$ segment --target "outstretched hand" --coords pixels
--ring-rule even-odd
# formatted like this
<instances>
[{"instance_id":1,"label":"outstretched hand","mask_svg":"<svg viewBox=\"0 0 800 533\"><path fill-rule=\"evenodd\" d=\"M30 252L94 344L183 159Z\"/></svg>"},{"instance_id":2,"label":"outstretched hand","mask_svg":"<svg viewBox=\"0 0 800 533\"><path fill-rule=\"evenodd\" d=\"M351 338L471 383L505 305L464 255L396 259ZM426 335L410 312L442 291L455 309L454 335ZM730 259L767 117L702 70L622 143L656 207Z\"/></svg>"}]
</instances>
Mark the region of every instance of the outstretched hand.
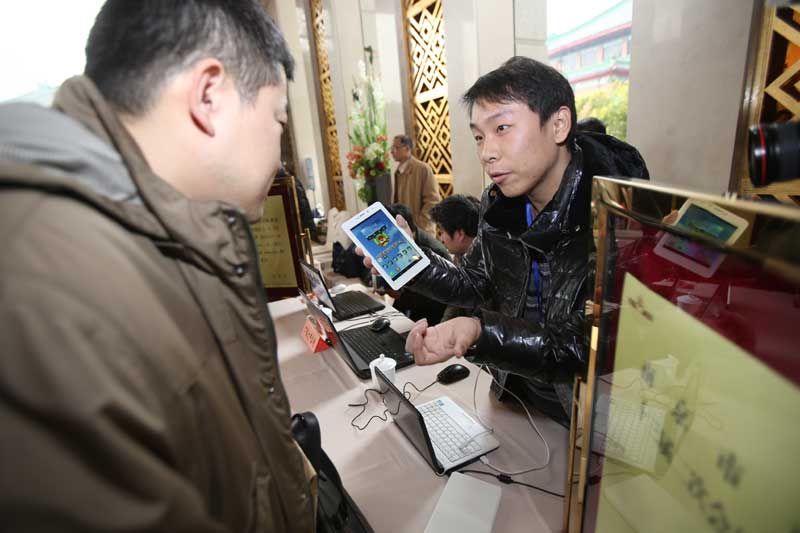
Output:
<instances>
[{"instance_id":1,"label":"outstretched hand","mask_svg":"<svg viewBox=\"0 0 800 533\"><path fill-rule=\"evenodd\" d=\"M372 274L379 275L379 273L373 266L371 258L365 255L363 250L361 247L357 246L355 250L356 254L363 257L363 263L366 268L370 269ZM398 214L396 217L396 221L401 230L402 230L411 241L415 241L409 225L402 216Z\"/></svg>"},{"instance_id":2,"label":"outstretched hand","mask_svg":"<svg viewBox=\"0 0 800 533\"><path fill-rule=\"evenodd\" d=\"M417 322L409 333L406 342L406 351L413 354L417 365L427 365L445 361L454 356L459 357L463 356L467 349L478 340L481 330L480 321L476 319L467 317L458 317L429 328L426 319Z\"/></svg>"}]
</instances>

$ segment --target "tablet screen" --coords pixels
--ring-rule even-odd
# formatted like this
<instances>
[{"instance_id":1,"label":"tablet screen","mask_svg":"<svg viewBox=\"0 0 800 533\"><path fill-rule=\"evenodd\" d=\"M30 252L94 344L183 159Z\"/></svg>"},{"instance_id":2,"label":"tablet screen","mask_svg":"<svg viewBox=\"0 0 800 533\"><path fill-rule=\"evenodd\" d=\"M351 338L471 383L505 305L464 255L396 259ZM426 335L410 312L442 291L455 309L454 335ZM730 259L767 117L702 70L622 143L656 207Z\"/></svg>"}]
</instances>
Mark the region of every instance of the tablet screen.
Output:
<instances>
[{"instance_id":1,"label":"tablet screen","mask_svg":"<svg viewBox=\"0 0 800 533\"><path fill-rule=\"evenodd\" d=\"M422 260L422 257L406 236L386 214L383 210L377 210L376 212L352 228L352 232L356 237L362 247L368 252L390 277L393 280L397 280L400 276Z\"/></svg>"},{"instance_id":2,"label":"tablet screen","mask_svg":"<svg viewBox=\"0 0 800 533\"><path fill-rule=\"evenodd\" d=\"M708 237L725 244L737 230L737 226L728 222L697 205L692 203L678 221L676 225L698 234ZM683 238L667 235L663 242L663 247L689 258L705 266L711 266L719 254L706 246Z\"/></svg>"}]
</instances>

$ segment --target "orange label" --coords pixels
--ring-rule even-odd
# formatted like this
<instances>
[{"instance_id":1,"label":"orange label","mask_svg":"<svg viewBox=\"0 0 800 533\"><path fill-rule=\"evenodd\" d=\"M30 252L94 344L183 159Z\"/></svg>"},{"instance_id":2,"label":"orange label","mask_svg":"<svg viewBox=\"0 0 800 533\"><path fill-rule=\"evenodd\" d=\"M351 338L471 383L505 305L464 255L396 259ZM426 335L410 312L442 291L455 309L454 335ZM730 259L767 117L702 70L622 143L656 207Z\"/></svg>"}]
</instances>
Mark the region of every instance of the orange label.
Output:
<instances>
[{"instance_id":1,"label":"orange label","mask_svg":"<svg viewBox=\"0 0 800 533\"><path fill-rule=\"evenodd\" d=\"M316 320L308 316L301 332L301 336L311 350L314 353L326 350L328 348L328 344L322 334L321 329Z\"/></svg>"}]
</instances>

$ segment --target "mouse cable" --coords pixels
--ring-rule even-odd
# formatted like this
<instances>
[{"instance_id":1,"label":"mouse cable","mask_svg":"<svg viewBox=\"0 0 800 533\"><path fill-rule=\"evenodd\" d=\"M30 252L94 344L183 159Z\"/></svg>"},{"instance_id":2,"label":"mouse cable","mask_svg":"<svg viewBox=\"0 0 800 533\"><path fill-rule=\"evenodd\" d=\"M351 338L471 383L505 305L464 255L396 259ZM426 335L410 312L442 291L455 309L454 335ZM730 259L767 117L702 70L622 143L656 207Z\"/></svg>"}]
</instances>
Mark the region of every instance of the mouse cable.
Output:
<instances>
[{"instance_id":1,"label":"mouse cable","mask_svg":"<svg viewBox=\"0 0 800 533\"><path fill-rule=\"evenodd\" d=\"M526 405L518 396L495 380L494 375L489 372L493 382L506 392L513 396L520 404L523 408L530 424L542 441L545 447L546 456L543 464L514 472L508 472L496 467L489 463L485 455L480 457L481 462L493 470L501 474L508 476L518 475L545 469L549 465L551 457L551 452L549 444L535 423ZM480 369L486 369L486 365L480 365ZM477 387L477 379L476 377L475 391ZM476 417L477 415L477 407L476 409Z\"/></svg>"},{"instance_id":2,"label":"mouse cable","mask_svg":"<svg viewBox=\"0 0 800 533\"><path fill-rule=\"evenodd\" d=\"M359 426L356 421L366 410L369 401L367 393L372 392L378 393L382 396L380 390L373 388L368 388L363 391L364 397L364 402L358 403L347 403L348 407L361 407L361 409L353 418L350 423L352 427L353 427L360 431L365 430L374 419L379 419L385 422L389 419L385 416L389 410L387 407L380 415L374 415L367 420L366 424Z\"/></svg>"},{"instance_id":3,"label":"mouse cable","mask_svg":"<svg viewBox=\"0 0 800 533\"><path fill-rule=\"evenodd\" d=\"M378 419L384 422L388 421L387 413L394 415L398 413L393 413L387 408L379 415L374 415L368 419L364 426L359 426L356 421L366 410L368 403L369 405L368 392L374 392L383 396L383 394L380 390L373 388L368 388L364 390L364 401L360 403L347 403L348 407L361 407L361 411L355 415L350 424L353 427L360 431L365 430L374 419ZM434 381L420 390L413 382L409 381L404 384L402 392L405 397L410 400L411 394L405 390L408 385L410 385L420 393L431 387L439 381L434 379Z\"/></svg>"},{"instance_id":4,"label":"mouse cable","mask_svg":"<svg viewBox=\"0 0 800 533\"><path fill-rule=\"evenodd\" d=\"M530 484L514 480L510 477L508 475L469 469L457 470L461 473L467 473L480 474L494 477L503 484L515 484L540 491L556 497L562 498L566 497L564 495Z\"/></svg>"},{"instance_id":5,"label":"mouse cable","mask_svg":"<svg viewBox=\"0 0 800 533\"><path fill-rule=\"evenodd\" d=\"M416 390L418 394L421 393L434 385L438 382L438 378L420 390L413 382L409 381L405 383L402 390L404 395L410 400L410 393L406 392L406 387L410 385L412 387Z\"/></svg>"}]
</instances>

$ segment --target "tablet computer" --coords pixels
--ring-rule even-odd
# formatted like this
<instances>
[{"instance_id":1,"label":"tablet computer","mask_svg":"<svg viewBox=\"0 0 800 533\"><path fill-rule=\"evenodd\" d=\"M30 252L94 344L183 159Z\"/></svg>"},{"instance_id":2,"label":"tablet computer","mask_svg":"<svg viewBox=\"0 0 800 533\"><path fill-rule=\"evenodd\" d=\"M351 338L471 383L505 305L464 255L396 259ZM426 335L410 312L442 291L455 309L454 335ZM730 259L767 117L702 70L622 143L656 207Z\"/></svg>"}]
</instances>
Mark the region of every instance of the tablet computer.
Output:
<instances>
[{"instance_id":1,"label":"tablet computer","mask_svg":"<svg viewBox=\"0 0 800 533\"><path fill-rule=\"evenodd\" d=\"M720 244L733 245L749 225L746 220L714 204L689 199L682 206L674 225L695 234L718 241ZM726 255L695 241L665 232L654 249L655 253L683 267L704 277L712 277Z\"/></svg>"},{"instance_id":2,"label":"tablet computer","mask_svg":"<svg viewBox=\"0 0 800 533\"><path fill-rule=\"evenodd\" d=\"M347 234L371 259L375 268L392 289L398 290L431 263L417 244L400 229L395 220L380 202L376 202L342 224L342 228Z\"/></svg>"}]
</instances>

